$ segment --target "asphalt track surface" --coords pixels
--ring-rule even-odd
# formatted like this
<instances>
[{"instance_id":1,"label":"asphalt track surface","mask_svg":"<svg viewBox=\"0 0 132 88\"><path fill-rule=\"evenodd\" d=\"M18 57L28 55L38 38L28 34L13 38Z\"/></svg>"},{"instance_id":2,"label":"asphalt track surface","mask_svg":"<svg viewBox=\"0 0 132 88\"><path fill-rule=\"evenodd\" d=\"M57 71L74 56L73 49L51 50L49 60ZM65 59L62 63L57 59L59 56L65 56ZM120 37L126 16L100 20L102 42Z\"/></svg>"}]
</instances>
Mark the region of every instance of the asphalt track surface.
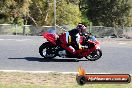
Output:
<instances>
[{"instance_id":1,"label":"asphalt track surface","mask_svg":"<svg viewBox=\"0 0 132 88\"><path fill-rule=\"evenodd\" d=\"M88 61L84 58L77 61L76 58L68 59L70 58L63 58L57 57L53 59L45 60L39 55L38 51L39 47L45 40L43 37L39 36L22 36L4 35L0 35L0 70L14 70L33 71L47 71L66 72L77 72L77 68L80 66L81 66L89 73L127 73L132 74L132 40L126 41L113 41L101 39L101 41L104 41L101 44L101 48L103 52L103 54L102 58L96 61Z\"/></svg>"}]
</instances>

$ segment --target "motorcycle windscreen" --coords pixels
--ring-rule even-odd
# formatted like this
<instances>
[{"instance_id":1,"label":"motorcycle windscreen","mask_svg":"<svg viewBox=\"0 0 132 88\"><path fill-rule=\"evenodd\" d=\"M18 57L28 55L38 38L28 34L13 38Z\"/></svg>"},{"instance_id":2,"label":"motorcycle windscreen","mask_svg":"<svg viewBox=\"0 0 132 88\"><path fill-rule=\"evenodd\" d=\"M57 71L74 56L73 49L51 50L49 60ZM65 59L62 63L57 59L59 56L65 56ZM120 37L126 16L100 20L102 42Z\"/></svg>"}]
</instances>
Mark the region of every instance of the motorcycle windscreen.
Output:
<instances>
[{"instance_id":1,"label":"motorcycle windscreen","mask_svg":"<svg viewBox=\"0 0 132 88\"><path fill-rule=\"evenodd\" d=\"M91 36L90 39L90 40L95 42L96 40L95 36Z\"/></svg>"},{"instance_id":2,"label":"motorcycle windscreen","mask_svg":"<svg viewBox=\"0 0 132 88\"><path fill-rule=\"evenodd\" d=\"M56 30L53 28L51 28L47 30L47 32L52 34L56 34Z\"/></svg>"},{"instance_id":3,"label":"motorcycle windscreen","mask_svg":"<svg viewBox=\"0 0 132 88\"><path fill-rule=\"evenodd\" d=\"M44 38L45 38L49 41L54 44L57 44L55 43L56 39L56 31L53 29L49 29L48 31L43 34Z\"/></svg>"},{"instance_id":4,"label":"motorcycle windscreen","mask_svg":"<svg viewBox=\"0 0 132 88\"><path fill-rule=\"evenodd\" d=\"M97 44L95 45L99 45L100 44L99 41L98 42L95 36L91 36L89 40L90 40L95 43Z\"/></svg>"}]
</instances>

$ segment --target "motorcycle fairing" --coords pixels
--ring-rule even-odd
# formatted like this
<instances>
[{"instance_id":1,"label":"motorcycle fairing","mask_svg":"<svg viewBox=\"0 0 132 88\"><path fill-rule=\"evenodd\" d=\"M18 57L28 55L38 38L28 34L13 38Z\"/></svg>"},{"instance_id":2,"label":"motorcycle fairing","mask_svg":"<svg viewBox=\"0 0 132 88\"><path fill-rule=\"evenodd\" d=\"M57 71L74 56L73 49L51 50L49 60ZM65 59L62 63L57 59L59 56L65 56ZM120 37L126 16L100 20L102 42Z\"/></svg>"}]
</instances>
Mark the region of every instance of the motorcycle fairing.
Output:
<instances>
[{"instance_id":1,"label":"motorcycle fairing","mask_svg":"<svg viewBox=\"0 0 132 88\"><path fill-rule=\"evenodd\" d=\"M53 33L45 32L41 35L43 35L43 37L47 39L47 40L55 45L56 45L56 39L54 34Z\"/></svg>"}]
</instances>

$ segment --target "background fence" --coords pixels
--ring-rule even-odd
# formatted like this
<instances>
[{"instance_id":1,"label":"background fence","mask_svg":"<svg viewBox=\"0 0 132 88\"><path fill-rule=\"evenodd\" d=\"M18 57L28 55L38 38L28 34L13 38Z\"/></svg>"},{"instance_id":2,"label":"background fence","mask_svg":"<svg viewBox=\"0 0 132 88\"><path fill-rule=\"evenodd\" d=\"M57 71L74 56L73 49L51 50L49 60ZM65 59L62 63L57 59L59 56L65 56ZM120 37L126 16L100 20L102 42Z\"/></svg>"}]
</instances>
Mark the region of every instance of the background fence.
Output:
<instances>
[{"instance_id":1,"label":"background fence","mask_svg":"<svg viewBox=\"0 0 132 88\"><path fill-rule=\"evenodd\" d=\"M11 34L16 35L41 35L41 34L49 29L54 28L53 26L44 26L36 27L31 25L27 25L21 26L9 24L0 24L0 35L13 35ZM97 37L108 37L112 36L121 37L125 37L127 38L132 37L132 27L117 28L111 27L95 26L94 25L90 31L88 26L88 31L89 31ZM57 26L57 33L62 33L66 31L71 29L70 27L66 26L61 26L63 27Z\"/></svg>"},{"instance_id":2,"label":"background fence","mask_svg":"<svg viewBox=\"0 0 132 88\"><path fill-rule=\"evenodd\" d=\"M92 28L91 32L98 37L110 37L114 36L119 37L126 37L127 38L132 37L132 27L126 27L122 28L118 27L120 28L109 27L105 27L101 26L103 27L99 26L96 26L92 27Z\"/></svg>"}]
</instances>

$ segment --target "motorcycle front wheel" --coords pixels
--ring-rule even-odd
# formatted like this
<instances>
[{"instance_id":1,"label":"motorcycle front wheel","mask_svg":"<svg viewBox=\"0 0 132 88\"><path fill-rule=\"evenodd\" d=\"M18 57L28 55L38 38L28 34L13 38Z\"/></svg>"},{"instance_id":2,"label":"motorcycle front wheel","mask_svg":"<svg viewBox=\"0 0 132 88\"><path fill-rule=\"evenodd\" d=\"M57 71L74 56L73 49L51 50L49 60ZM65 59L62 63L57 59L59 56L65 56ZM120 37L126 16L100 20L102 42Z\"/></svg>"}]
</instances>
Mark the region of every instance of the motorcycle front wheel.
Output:
<instances>
[{"instance_id":1,"label":"motorcycle front wheel","mask_svg":"<svg viewBox=\"0 0 132 88\"><path fill-rule=\"evenodd\" d=\"M100 57L101 59L102 54L102 50L98 49L97 49L94 51L89 55L85 57L87 59L91 61L95 61L99 59Z\"/></svg>"},{"instance_id":2,"label":"motorcycle front wheel","mask_svg":"<svg viewBox=\"0 0 132 88\"><path fill-rule=\"evenodd\" d=\"M44 43L39 47L39 51L40 55L46 59L51 59L55 57L56 56L55 51L54 47L55 48L50 42L46 42Z\"/></svg>"}]
</instances>

